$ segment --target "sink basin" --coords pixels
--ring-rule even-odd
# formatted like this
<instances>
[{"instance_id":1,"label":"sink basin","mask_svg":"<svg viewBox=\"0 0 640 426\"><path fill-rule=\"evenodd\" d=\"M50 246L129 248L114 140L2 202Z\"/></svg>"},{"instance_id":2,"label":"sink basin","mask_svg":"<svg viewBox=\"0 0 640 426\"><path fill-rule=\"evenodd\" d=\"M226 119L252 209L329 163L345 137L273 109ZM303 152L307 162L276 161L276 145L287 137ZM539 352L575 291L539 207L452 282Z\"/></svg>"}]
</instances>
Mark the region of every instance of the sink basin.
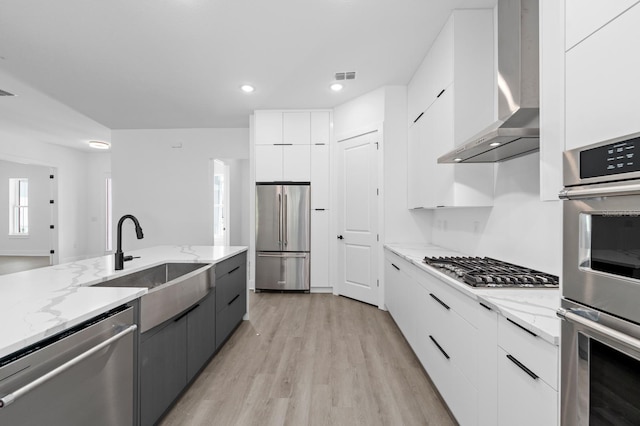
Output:
<instances>
[{"instance_id":1,"label":"sink basin","mask_svg":"<svg viewBox=\"0 0 640 426\"><path fill-rule=\"evenodd\" d=\"M145 332L191 307L208 294L210 289L214 287L214 271L213 264L201 263L164 263L143 270L92 285L96 287L141 287L149 289L148 293L142 296L140 300L140 324L139 328L141 333Z\"/></svg>"}]
</instances>

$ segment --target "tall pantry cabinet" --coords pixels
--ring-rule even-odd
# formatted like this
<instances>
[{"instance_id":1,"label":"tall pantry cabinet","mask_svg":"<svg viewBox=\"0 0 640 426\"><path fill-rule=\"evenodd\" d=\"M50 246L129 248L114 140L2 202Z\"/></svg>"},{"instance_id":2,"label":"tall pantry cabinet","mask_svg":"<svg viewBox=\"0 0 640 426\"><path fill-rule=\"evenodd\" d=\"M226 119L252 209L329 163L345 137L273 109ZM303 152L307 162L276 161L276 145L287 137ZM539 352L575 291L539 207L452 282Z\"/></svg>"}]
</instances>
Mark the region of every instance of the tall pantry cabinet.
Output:
<instances>
[{"instance_id":1,"label":"tall pantry cabinet","mask_svg":"<svg viewBox=\"0 0 640 426\"><path fill-rule=\"evenodd\" d=\"M329 274L330 181L330 158L331 110L257 110L254 116L255 182L311 182L311 259L310 284L311 288L330 288Z\"/></svg>"}]
</instances>

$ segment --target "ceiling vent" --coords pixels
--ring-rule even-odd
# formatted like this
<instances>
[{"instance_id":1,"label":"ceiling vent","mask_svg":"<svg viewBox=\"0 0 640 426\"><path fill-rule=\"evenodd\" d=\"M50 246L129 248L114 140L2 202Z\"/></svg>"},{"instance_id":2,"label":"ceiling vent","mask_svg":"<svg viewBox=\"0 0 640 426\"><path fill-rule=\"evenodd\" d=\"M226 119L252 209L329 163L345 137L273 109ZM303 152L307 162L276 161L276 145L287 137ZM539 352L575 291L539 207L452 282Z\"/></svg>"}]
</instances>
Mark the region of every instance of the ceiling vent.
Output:
<instances>
[{"instance_id":1,"label":"ceiling vent","mask_svg":"<svg viewBox=\"0 0 640 426\"><path fill-rule=\"evenodd\" d=\"M356 73L354 72L337 72L339 73L335 73L335 80L354 80L356 76Z\"/></svg>"},{"instance_id":2,"label":"ceiling vent","mask_svg":"<svg viewBox=\"0 0 640 426\"><path fill-rule=\"evenodd\" d=\"M0 89L0 96L7 96L11 97L15 96L15 95L11 93Z\"/></svg>"}]
</instances>

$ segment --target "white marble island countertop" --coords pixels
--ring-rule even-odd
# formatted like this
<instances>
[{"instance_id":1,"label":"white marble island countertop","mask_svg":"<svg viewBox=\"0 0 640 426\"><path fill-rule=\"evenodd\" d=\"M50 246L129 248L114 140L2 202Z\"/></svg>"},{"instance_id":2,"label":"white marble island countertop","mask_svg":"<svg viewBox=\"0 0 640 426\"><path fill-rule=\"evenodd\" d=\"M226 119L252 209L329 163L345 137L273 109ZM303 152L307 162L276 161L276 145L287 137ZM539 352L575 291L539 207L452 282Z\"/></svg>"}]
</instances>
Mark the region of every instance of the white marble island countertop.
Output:
<instances>
[{"instance_id":1,"label":"white marble island countertop","mask_svg":"<svg viewBox=\"0 0 640 426\"><path fill-rule=\"evenodd\" d=\"M81 323L109 310L140 297L148 292L146 288L90 287L94 284L141 270L166 262L217 263L247 250L244 246L159 246L127 252L124 254L141 257L125 262L123 271L114 271L113 255L105 256L0 276L0 322L2 329L0 336L0 358Z\"/></svg>"},{"instance_id":2,"label":"white marble island countertop","mask_svg":"<svg viewBox=\"0 0 640 426\"><path fill-rule=\"evenodd\" d=\"M466 256L466 254L432 245L418 244L385 244L386 248L428 273L437 277L457 290L476 300L480 301L496 310L502 315L534 333L553 345L559 345L560 329L560 320L555 314L560 305L560 289L497 289L475 288L460 282L436 269L429 266L422 262L425 256Z\"/></svg>"}]
</instances>

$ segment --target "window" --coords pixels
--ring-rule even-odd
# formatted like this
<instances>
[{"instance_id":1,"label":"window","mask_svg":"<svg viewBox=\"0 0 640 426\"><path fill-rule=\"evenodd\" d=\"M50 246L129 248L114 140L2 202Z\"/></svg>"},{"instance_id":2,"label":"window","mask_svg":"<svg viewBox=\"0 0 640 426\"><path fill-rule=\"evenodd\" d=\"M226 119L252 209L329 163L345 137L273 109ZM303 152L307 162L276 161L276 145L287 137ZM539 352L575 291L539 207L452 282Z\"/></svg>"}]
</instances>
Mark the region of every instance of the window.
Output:
<instances>
[{"instance_id":1,"label":"window","mask_svg":"<svg viewBox=\"0 0 640 426\"><path fill-rule=\"evenodd\" d=\"M9 233L12 235L28 235L29 231L28 204L29 199L28 194L28 178L12 178L8 180L10 185L9 191L10 213L9 217L10 221L10 228Z\"/></svg>"}]
</instances>

